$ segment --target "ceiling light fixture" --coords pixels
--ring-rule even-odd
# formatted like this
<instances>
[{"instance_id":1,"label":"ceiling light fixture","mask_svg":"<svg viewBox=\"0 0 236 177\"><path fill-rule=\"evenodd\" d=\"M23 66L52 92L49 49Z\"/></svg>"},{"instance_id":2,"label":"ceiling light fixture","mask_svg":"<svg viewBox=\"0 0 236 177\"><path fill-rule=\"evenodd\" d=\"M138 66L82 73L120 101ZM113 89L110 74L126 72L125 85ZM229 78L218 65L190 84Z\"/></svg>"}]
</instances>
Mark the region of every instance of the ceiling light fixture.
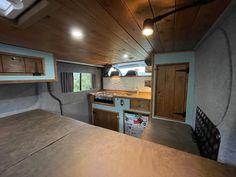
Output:
<instances>
[{"instance_id":1,"label":"ceiling light fixture","mask_svg":"<svg viewBox=\"0 0 236 177\"><path fill-rule=\"evenodd\" d=\"M123 55L124 58L128 58L128 55L126 54Z\"/></svg>"},{"instance_id":2,"label":"ceiling light fixture","mask_svg":"<svg viewBox=\"0 0 236 177\"><path fill-rule=\"evenodd\" d=\"M154 30L154 24L159 21L168 16L174 13L185 10L189 8L190 8L198 6L207 4L212 2L216 0L198 0L190 4L182 6L166 13L153 18L149 18L145 20L144 19L142 34L146 36L149 36L153 34Z\"/></svg>"},{"instance_id":3,"label":"ceiling light fixture","mask_svg":"<svg viewBox=\"0 0 236 177\"><path fill-rule=\"evenodd\" d=\"M71 30L71 36L75 39L82 39L83 38L83 34L81 30L77 29L76 30L75 28Z\"/></svg>"},{"instance_id":4,"label":"ceiling light fixture","mask_svg":"<svg viewBox=\"0 0 236 177\"><path fill-rule=\"evenodd\" d=\"M149 36L153 34L154 30L154 26L153 19L147 19L144 21L142 34L146 36Z\"/></svg>"}]
</instances>

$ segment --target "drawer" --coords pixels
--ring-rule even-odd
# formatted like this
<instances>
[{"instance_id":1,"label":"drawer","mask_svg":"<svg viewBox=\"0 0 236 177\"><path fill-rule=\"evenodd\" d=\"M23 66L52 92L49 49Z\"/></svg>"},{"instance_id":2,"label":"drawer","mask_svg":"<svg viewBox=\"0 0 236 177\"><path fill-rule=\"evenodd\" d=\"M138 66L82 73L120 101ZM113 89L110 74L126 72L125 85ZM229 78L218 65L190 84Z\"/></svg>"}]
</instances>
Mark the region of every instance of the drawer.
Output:
<instances>
[{"instance_id":1,"label":"drawer","mask_svg":"<svg viewBox=\"0 0 236 177\"><path fill-rule=\"evenodd\" d=\"M146 100L132 99L130 103L130 108L136 110L146 111L149 112L150 110L150 100Z\"/></svg>"},{"instance_id":2,"label":"drawer","mask_svg":"<svg viewBox=\"0 0 236 177\"><path fill-rule=\"evenodd\" d=\"M8 73L18 73L25 72L25 67L24 58L20 57L13 56L7 55L2 55L2 62L3 72Z\"/></svg>"},{"instance_id":3,"label":"drawer","mask_svg":"<svg viewBox=\"0 0 236 177\"><path fill-rule=\"evenodd\" d=\"M0 55L0 73L3 72L2 63L2 57Z\"/></svg>"},{"instance_id":4,"label":"drawer","mask_svg":"<svg viewBox=\"0 0 236 177\"><path fill-rule=\"evenodd\" d=\"M42 58L25 58L25 72L28 73L34 73L38 72L38 73L42 74L44 73L43 60Z\"/></svg>"}]
</instances>

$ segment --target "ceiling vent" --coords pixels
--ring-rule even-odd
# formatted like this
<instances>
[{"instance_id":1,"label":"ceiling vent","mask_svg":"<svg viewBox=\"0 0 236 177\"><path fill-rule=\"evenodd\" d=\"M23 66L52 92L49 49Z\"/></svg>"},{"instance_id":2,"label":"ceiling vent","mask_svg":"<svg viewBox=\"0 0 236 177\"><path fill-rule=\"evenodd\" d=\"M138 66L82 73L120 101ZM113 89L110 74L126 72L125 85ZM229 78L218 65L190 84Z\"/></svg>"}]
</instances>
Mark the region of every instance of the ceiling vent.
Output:
<instances>
[{"instance_id":1,"label":"ceiling vent","mask_svg":"<svg viewBox=\"0 0 236 177\"><path fill-rule=\"evenodd\" d=\"M55 2L55 0L1 0L0 3L0 16L15 26L19 28L26 28L32 25L48 15L59 7L58 3Z\"/></svg>"},{"instance_id":2,"label":"ceiling vent","mask_svg":"<svg viewBox=\"0 0 236 177\"><path fill-rule=\"evenodd\" d=\"M1 0L0 3L0 15L4 17L12 20L16 18L21 14L34 3L37 1L35 0Z\"/></svg>"}]
</instances>

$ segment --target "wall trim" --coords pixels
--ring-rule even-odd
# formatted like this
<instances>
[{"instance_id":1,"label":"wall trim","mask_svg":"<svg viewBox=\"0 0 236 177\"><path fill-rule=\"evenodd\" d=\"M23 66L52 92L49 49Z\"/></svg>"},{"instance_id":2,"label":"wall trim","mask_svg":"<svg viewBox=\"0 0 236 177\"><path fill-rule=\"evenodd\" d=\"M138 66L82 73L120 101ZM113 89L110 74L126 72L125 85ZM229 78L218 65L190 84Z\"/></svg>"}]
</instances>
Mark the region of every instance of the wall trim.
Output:
<instances>
[{"instance_id":1,"label":"wall trim","mask_svg":"<svg viewBox=\"0 0 236 177\"><path fill-rule=\"evenodd\" d=\"M60 62L65 63L74 64L88 66L97 67L102 68L105 66L101 65L91 64L79 62L67 60L56 59L56 62Z\"/></svg>"}]
</instances>

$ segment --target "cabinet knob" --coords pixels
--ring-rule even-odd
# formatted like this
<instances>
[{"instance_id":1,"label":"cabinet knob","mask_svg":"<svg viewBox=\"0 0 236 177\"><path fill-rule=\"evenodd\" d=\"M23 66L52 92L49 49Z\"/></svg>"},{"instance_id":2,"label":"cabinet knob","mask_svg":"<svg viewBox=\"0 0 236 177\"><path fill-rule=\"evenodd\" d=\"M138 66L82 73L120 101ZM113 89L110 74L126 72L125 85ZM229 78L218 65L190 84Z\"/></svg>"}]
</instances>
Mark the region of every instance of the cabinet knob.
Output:
<instances>
[{"instance_id":1,"label":"cabinet knob","mask_svg":"<svg viewBox=\"0 0 236 177\"><path fill-rule=\"evenodd\" d=\"M124 106L124 100L122 98L120 101L120 105L123 106Z\"/></svg>"}]
</instances>

